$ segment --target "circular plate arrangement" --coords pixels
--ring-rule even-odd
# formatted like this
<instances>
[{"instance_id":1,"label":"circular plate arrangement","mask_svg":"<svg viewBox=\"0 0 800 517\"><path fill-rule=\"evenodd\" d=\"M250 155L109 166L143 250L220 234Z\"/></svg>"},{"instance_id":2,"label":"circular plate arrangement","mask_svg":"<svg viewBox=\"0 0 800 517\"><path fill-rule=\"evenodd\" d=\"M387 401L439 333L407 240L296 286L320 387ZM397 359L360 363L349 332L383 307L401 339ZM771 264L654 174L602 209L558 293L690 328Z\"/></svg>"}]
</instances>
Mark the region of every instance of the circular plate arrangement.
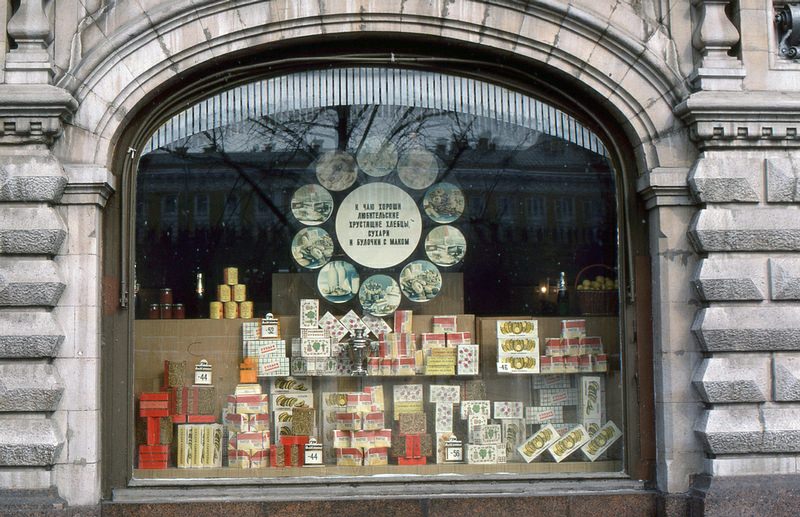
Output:
<instances>
[{"instance_id":1,"label":"circular plate arrangement","mask_svg":"<svg viewBox=\"0 0 800 517\"><path fill-rule=\"evenodd\" d=\"M331 195L326 189L319 185L313 184L309 184L301 187L293 194L291 201L291 209L293 214L302 224L310 226L320 225L329 219L333 211L334 207L333 199Z\"/></svg>"},{"instance_id":2,"label":"circular plate arrangement","mask_svg":"<svg viewBox=\"0 0 800 517\"><path fill-rule=\"evenodd\" d=\"M386 316L392 313L399 307L401 300L401 294L400 289L396 281L389 276L381 274L371 276L365 280L359 291L359 300L364 311L374 316L381 317Z\"/></svg>"},{"instance_id":3,"label":"circular plate arrangement","mask_svg":"<svg viewBox=\"0 0 800 517\"><path fill-rule=\"evenodd\" d=\"M392 143L376 137L370 137L364 141L357 155L357 161L359 166L367 175L375 177L382 177L387 175L395 169L398 159L398 154L395 147Z\"/></svg>"},{"instance_id":4,"label":"circular plate arrangement","mask_svg":"<svg viewBox=\"0 0 800 517\"><path fill-rule=\"evenodd\" d=\"M333 241L328 232L321 228L311 227L313 228L303 228L296 234L292 242L291 250L294 260L301 266L310 269L318 269L327 263L332 256L334 248Z\"/></svg>"},{"instance_id":5,"label":"circular plate arrangement","mask_svg":"<svg viewBox=\"0 0 800 517\"><path fill-rule=\"evenodd\" d=\"M334 303L343 303L352 299L359 290L360 278L354 266L348 262L336 260L328 263L320 271L317 278L317 287L322 296L328 301Z\"/></svg>"},{"instance_id":6,"label":"circular plate arrangement","mask_svg":"<svg viewBox=\"0 0 800 517\"><path fill-rule=\"evenodd\" d=\"M462 232L453 226L445 225L434 228L425 238L425 250L428 257L434 264L445 267L452 266L460 262L464 258L467 247L466 240Z\"/></svg>"},{"instance_id":7,"label":"circular plate arrangement","mask_svg":"<svg viewBox=\"0 0 800 517\"><path fill-rule=\"evenodd\" d=\"M409 188L419 190L426 189L434 183L439 173L439 167L438 160L434 154L424 148L416 147L411 149L400 157L397 165L398 175L402 182Z\"/></svg>"},{"instance_id":8,"label":"circular plate arrangement","mask_svg":"<svg viewBox=\"0 0 800 517\"><path fill-rule=\"evenodd\" d=\"M331 191L337 192L345 190L355 183L357 176L356 162L350 154L342 151L332 151L324 154L318 159L316 167L316 175L318 180L322 186Z\"/></svg>"},{"instance_id":9,"label":"circular plate arrangement","mask_svg":"<svg viewBox=\"0 0 800 517\"><path fill-rule=\"evenodd\" d=\"M446 224L453 222L461 216L464 210L465 202L463 192L457 187L449 183L439 183L429 188L423 199L423 208L425 212L435 223Z\"/></svg>"},{"instance_id":10,"label":"circular plate arrangement","mask_svg":"<svg viewBox=\"0 0 800 517\"><path fill-rule=\"evenodd\" d=\"M410 263L403 268L400 274L400 285L403 293L410 300L416 302L426 302L434 298L440 292L442 285L442 277L437 267L429 261L422 260L418 260Z\"/></svg>"}]
</instances>

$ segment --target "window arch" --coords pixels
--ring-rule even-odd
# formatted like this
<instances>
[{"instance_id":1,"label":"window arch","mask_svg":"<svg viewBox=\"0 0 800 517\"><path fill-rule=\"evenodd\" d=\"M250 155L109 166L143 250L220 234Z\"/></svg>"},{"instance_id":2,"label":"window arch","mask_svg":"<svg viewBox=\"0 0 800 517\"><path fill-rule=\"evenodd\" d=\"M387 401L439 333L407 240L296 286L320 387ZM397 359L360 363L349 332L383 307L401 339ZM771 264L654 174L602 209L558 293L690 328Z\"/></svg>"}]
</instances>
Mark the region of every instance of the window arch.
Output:
<instances>
[{"instance_id":1,"label":"window arch","mask_svg":"<svg viewBox=\"0 0 800 517\"><path fill-rule=\"evenodd\" d=\"M137 215L135 260L139 292L134 326L136 394L148 391L168 361L209 359L214 367L215 391L206 406L233 453L220 452L221 474L192 473L199 477L229 476L235 468L293 461L297 429L320 440L325 475L406 475L408 465L426 463L422 475L443 472L481 477L510 471L520 475L623 471L624 403L618 268L620 261L618 175L600 138L570 115L531 96L487 81L436 72L384 67L345 67L302 71L255 81L215 94L172 116L147 140L136 176L136 201L150 213ZM256 412L268 415L269 424L242 424L234 398L238 384L254 384L267 396ZM260 343L261 317L269 311L281 322L280 340ZM172 303L183 302L190 321L165 321L165 289L171 289ZM239 382L239 365L245 356L256 357L257 383ZM137 465L133 477L166 478L185 475L184 464L160 473ZM462 462L445 462L445 442L449 434L461 441ZM246 429L261 432L269 444L239 446L236 437ZM308 390L287 394L277 381L291 375ZM352 337L363 322L369 344L362 358ZM249 471L253 478L268 479L288 471ZM281 406L288 399L311 407L311 412ZM280 424L288 413L299 417L298 428ZM475 401L477 417L471 419L468 401ZM236 281L227 276L228 267L238 268ZM287 472L302 479L307 469ZM173 429L186 439L188 427ZM406 401L407 391L423 396ZM223 303L221 320L212 319ZM169 215L152 211L165 205ZM284 437L286 448L274 447Z\"/></svg>"}]
</instances>

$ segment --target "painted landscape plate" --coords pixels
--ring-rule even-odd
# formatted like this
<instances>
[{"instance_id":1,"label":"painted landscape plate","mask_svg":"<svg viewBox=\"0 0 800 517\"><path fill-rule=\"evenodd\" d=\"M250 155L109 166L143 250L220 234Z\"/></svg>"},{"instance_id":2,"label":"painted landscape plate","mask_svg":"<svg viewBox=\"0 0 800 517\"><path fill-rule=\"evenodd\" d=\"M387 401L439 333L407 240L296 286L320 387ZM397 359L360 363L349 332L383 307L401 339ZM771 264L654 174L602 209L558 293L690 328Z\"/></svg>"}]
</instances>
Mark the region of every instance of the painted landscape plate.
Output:
<instances>
[{"instance_id":1,"label":"painted landscape plate","mask_svg":"<svg viewBox=\"0 0 800 517\"><path fill-rule=\"evenodd\" d=\"M291 209L294 216L303 224L310 226L320 225L329 219L333 211L334 207L333 199L331 195L326 189L319 185L313 184L309 184L301 187L293 194L291 201Z\"/></svg>"},{"instance_id":2,"label":"painted landscape plate","mask_svg":"<svg viewBox=\"0 0 800 517\"><path fill-rule=\"evenodd\" d=\"M430 231L425 240L425 250L428 257L434 264L445 267L452 266L462 261L465 255L467 247L466 239L460 230L452 226L446 225L437 227Z\"/></svg>"}]
</instances>

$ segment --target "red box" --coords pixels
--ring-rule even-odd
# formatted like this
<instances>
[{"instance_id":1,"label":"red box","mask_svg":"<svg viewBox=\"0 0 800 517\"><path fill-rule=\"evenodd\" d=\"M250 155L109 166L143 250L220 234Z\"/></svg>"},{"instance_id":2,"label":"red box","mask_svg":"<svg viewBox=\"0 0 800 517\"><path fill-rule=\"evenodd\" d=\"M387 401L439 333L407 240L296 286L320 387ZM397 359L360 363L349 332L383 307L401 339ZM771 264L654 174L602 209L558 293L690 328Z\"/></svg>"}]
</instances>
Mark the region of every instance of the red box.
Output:
<instances>
[{"instance_id":1,"label":"red box","mask_svg":"<svg viewBox=\"0 0 800 517\"><path fill-rule=\"evenodd\" d=\"M146 392L140 394L140 401L169 401L169 393L165 392Z\"/></svg>"},{"instance_id":2,"label":"red box","mask_svg":"<svg viewBox=\"0 0 800 517\"><path fill-rule=\"evenodd\" d=\"M310 441L308 436L285 435L280 437L280 441L284 448L284 457L286 464L290 463L292 448L297 447L298 449L298 464L293 466L298 466L302 467L304 464L304 446Z\"/></svg>"},{"instance_id":3,"label":"red box","mask_svg":"<svg viewBox=\"0 0 800 517\"><path fill-rule=\"evenodd\" d=\"M207 424L216 423L217 419L215 415L192 415L180 414L178 415L171 415L171 418L174 424Z\"/></svg>"},{"instance_id":4,"label":"red box","mask_svg":"<svg viewBox=\"0 0 800 517\"><path fill-rule=\"evenodd\" d=\"M143 469L165 469L168 467L169 449L169 445L139 445L139 457L138 468ZM156 417L154 420L158 420Z\"/></svg>"},{"instance_id":5,"label":"red box","mask_svg":"<svg viewBox=\"0 0 800 517\"><path fill-rule=\"evenodd\" d=\"M421 457L419 458L397 458L398 465L424 465L428 462L426 457Z\"/></svg>"}]
</instances>

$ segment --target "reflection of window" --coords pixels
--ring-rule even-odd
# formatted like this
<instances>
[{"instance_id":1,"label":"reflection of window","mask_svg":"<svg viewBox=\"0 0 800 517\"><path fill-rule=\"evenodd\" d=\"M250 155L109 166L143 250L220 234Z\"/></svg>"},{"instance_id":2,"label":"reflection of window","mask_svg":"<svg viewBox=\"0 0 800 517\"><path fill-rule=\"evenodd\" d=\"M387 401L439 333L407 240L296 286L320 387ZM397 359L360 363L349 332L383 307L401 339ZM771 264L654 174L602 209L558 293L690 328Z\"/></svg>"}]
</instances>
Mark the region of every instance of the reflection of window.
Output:
<instances>
[{"instance_id":1,"label":"reflection of window","mask_svg":"<svg viewBox=\"0 0 800 517\"><path fill-rule=\"evenodd\" d=\"M529 226L543 227L545 222L545 209L544 198L538 196L536 197L527 198L525 204L525 215Z\"/></svg>"},{"instance_id":2,"label":"reflection of window","mask_svg":"<svg viewBox=\"0 0 800 517\"><path fill-rule=\"evenodd\" d=\"M575 223L575 203L573 198L566 198L562 197L555 200L555 211L556 221L559 223Z\"/></svg>"},{"instance_id":3,"label":"reflection of window","mask_svg":"<svg viewBox=\"0 0 800 517\"><path fill-rule=\"evenodd\" d=\"M197 194L194 199L194 222L197 227L207 227L209 224L210 209L209 211L209 198L208 194Z\"/></svg>"}]
</instances>

